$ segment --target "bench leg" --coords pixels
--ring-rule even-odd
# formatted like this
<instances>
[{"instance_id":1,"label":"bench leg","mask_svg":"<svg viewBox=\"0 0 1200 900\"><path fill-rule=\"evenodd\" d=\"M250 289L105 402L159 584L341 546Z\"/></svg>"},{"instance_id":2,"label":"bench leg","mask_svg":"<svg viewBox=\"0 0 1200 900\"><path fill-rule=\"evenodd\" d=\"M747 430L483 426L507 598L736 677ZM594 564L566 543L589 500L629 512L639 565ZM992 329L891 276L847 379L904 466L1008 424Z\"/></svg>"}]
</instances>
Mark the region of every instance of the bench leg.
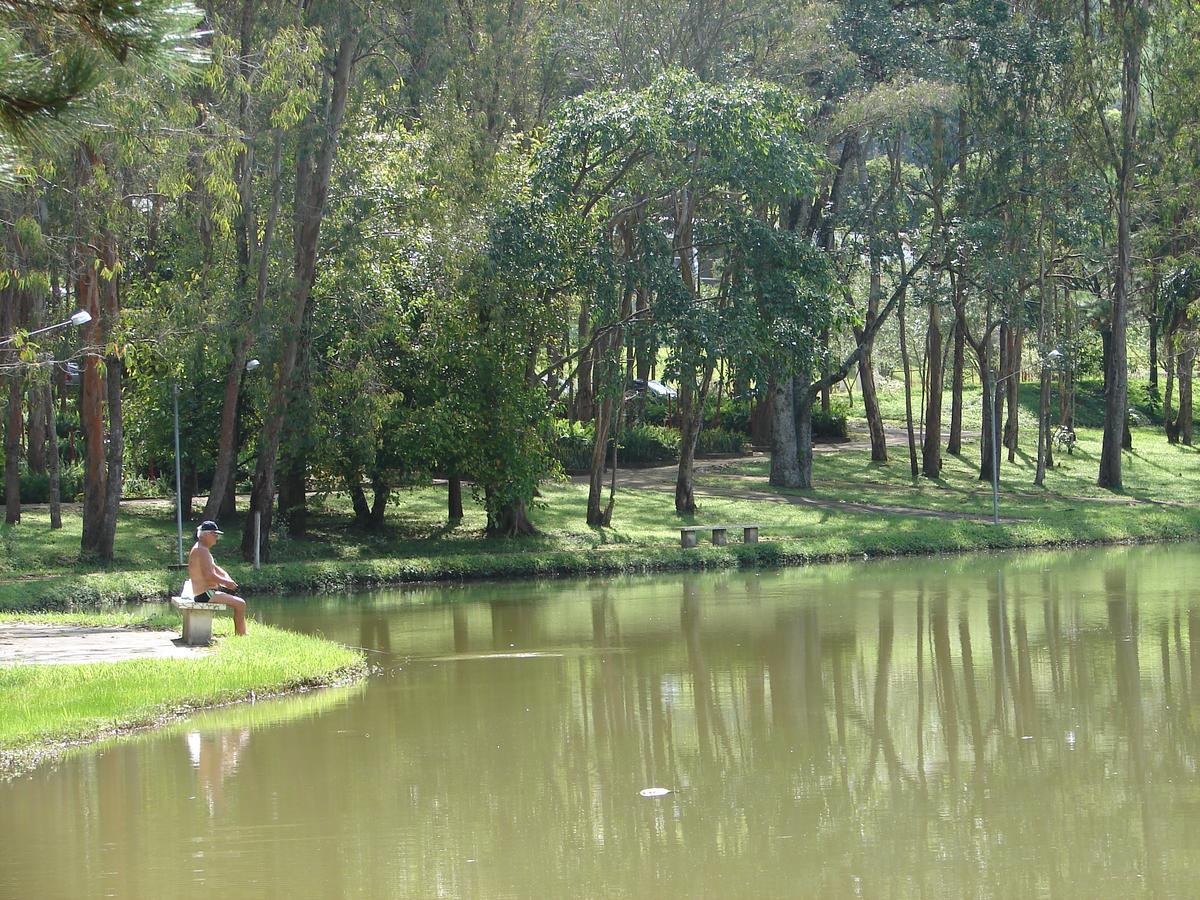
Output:
<instances>
[{"instance_id":1,"label":"bench leg","mask_svg":"<svg viewBox=\"0 0 1200 900\"><path fill-rule=\"evenodd\" d=\"M694 531L681 531L681 548L692 548L697 546L697 533Z\"/></svg>"},{"instance_id":2,"label":"bench leg","mask_svg":"<svg viewBox=\"0 0 1200 900\"><path fill-rule=\"evenodd\" d=\"M744 528L744 543L758 543L758 533L759 529L757 527L751 528Z\"/></svg>"},{"instance_id":3,"label":"bench leg","mask_svg":"<svg viewBox=\"0 0 1200 900\"><path fill-rule=\"evenodd\" d=\"M185 611L183 619L183 643L188 646L207 646L211 644L212 634L212 614L196 614Z\"/></svg>"},{"instance_id":4,"label":"bench leg","mask_svg":"<svg viewBox=\"0 0 1200 900\"><path fill-rule=\"evenodd\" d=\"M727 535L725 529L712 529L712 543L716 546L723 546L727 544Z\"/></svg>"}]
</instances>

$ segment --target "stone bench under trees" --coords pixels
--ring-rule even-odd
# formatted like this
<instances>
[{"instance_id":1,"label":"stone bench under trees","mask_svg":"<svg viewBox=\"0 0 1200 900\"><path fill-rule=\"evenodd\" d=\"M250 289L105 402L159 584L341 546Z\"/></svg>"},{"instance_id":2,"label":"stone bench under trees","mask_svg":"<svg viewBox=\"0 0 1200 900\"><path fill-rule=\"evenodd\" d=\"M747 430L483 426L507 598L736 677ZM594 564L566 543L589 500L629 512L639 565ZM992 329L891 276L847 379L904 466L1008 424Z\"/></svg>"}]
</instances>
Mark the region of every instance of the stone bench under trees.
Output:
<instances>
[{"instance_id":1,"label":"stone bench under trees","mask_svg":"<svg viewBox=\"0 0 1200 900\"><path fill-rule=\"evenodd\" d=\"M212 618L227 607L211 602L198 602L191 598L175 596L171 598L171 604L182 613L182 640L186 646L208 646L212 639Z\"/></svg>"},{"instance_id":2,"label":"stone bench under trees","mask_svg":"<svg viewBox=\"0 0 1200 900\"><path fill-rule=\"evenodd\" d=\"M698 532L703 531L711 532L711 540L714 545L723 546L727 544L727 531L742 529L744 543L757 543L760 525L705 525L703 526L688 526L680 528L681 538L681 546L685 548L696 547L698 543Z\"/></svg>"}]
</instances>

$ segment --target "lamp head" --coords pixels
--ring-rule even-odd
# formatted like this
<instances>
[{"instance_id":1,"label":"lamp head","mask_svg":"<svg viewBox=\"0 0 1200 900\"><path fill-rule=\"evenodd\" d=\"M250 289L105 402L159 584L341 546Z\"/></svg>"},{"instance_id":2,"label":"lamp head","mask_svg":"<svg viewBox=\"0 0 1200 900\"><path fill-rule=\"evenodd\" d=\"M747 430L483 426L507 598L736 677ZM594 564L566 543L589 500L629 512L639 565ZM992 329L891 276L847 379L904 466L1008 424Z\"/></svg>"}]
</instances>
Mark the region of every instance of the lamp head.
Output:
<instances>
[{"instance_id":1,"label":"lamp head","mask_svg":"<svg viewBox=\"0 0 1200 900\"><path fill-rule=\"evenodd\" d=\"M255 371L261 364L257 358L252 358L245 363L245 371L249 373Z\"/></svg>"},{"instance_id":2,"label":"lamp head","mask_svg":"<svg viewBox=\"0 0 1200 900\"><path fill-rule=\"evenodd\" d=\"M1050 351L1047 355L1047 360L1051 362L1057 362L1065 357L1064 355L1059 349L1055 348Z\"/></svg>"},{"instance_id":3,"label":"lamp head","mask_svg":"<svg viewBox=\"0 0 1200 900\"><path fill-rule=\"evenodd\" d=\"M91 314L87 310L81 309L74 312L69 319L70 324L78 327L86 324L92 320Z\"/></svg>"}]
</instances>

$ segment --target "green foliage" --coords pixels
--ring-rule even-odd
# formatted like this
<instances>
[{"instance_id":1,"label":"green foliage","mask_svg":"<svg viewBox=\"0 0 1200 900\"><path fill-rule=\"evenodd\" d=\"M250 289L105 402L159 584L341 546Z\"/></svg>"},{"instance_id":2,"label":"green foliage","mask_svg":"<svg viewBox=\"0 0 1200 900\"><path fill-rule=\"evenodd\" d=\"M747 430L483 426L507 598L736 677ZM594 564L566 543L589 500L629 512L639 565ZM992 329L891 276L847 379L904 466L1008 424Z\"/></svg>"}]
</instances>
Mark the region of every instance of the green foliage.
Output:
<instances>
[{"instance_id":1,"label":"green foliage","mask_svg":"<svg viewBox=\"0 0 1200 900\"><path fill-rule=\"evenodd\" d=\"M680 449L680 436L677 429L648 425L627 427L621 436L618 454L618 464L641 465L672 462L678 460Z\"/></svg>"},{"instance_id":2,"label":"green foliage","mask_svg":"<svg viewBox=\"0 0 1200 900\"><path fill-rule=\"evenodd\" d=\"M204 59L193 32L203 13L194 4L149 0L137 3L104 0L83 4L67 4L38 0L0 6L0 177L6 182L12 177L17 148L43 148L60 136L83 99L96 90L114 66L129 63L168 65L179 62L192 63Z\"/></svg>"},{"instance_id":3,"label":"green foliage","mask_svg":"<svg viewBox=\"0 0 1200 900\"><path fill-rule=\"evenodd\" d=\"M698 456L715 455L740 454L746 450L746 436L742 433L719 428L704 427L701 431L698 439L696 452Z\"/></svg>"},{"instance_id":4,"label":"green foliage","mask_svg":"<svg viewBox=\"0 0 1200 900\"><path fill-rule=\"evenodd\" d=\"M627 427L621 435L618 452L618 466L660 465L677 461L680 455L680 435L677 428L648 424L635 424ZM589 471L595 441L591 423L572 423L557 419L555 423L555 457L567 473L579 473ZM714 427L705 427L698 438L697 455L739 454L745 451L745 435ZM611 455L611 439L606 454Z\"/></svg>"},{"instance_id":5,"label":"green foliage","mask_svg":"<svg viewBox=\"0 0 1200 900\"><path fill-rule=\"evenodd\" d=\"M832 404L829 412L825 412L820 406L815 406L812 410L812 429L814 438L830 440L848 440L848 405L838 404Z\"/></svg>"},{"instance_id":6,"label":"green foliage","mask_svg":"<svg viewBox=\"0 0 1200 900\"><path fill-rule=\"evenodd\" d=\"M20 495L22 504L35 503L48 503L50 499L49 493L49 475L30 472L23 463L20 472ZM83 491L83 473L80 465L61 465L59 491L62 502L73 502ZM0 483L0 502L5 502L6 496L4 483Z\"/></svg>"},{"instance_id":7,"label":"green foliage","mask_svg":"<svg viewBox=\"0 0 1200 900\"><path fill-rule=\"evenodd\" d=\"M594 445L594 431L591 423L571 422L566 420L556 419L554 423L554 455L564 472L571 474L588 471L591 464Z\"/></svg>"}]
</instances>

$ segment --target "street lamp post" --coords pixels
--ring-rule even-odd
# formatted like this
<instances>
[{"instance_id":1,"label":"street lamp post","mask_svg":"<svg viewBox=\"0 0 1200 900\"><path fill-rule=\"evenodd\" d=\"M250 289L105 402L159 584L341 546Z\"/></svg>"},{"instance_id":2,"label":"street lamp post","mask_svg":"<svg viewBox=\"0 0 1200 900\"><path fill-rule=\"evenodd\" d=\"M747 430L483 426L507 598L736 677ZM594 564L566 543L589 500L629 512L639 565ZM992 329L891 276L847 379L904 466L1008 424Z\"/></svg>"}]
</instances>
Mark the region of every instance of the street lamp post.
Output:
<instances>
[{"instance_id":1,"label":"street lamp post","mask_svg":"<svg viewBox=\"0 0 1200 900\"><path fill-rule=\"evenodd\" d=\"M80 309L75 312L66 320L25 333L25 338L70 326L81 326L91 321L92 315L86 310ZM16 338L16 334L0 339L0 346L14 342Z\"/></svg>"},{"instance_id":2,"label":"street lamp post","mask_svg":"<svg viewBox=\"0 0 1200 900\"><path fill-rule=\"evenodd\" d=\"M174 437L175 459L176 505L178 556L178 563L181 568L184 564L182 526L181 486L180 441L178 394L178 383L176 379L173 383Z\"/></svg>"},{"instance_id":3,"label":"street lamp post","mask_svg":"<svg viewBox=\"0 0 1200 900\"><path fill-rule=\"evenodd\" d=\"M173 383L174 434L175 462L176 502L178 564L181 568L184 564L182 520L181 464L179 413L178 398L178 383L176 379ZM260 361L255 358L247 361L244 368L247 373L252 372L259 367Z\"/></svg>"},{"instance_id":4,"label":"street lamp post","mask_svg":"<svg viewBox=\"0 0 1200 900\"><path fill-rule=\"evenodd\" d=\"M992 440L992 483L993 505L993 525L999 525L999 475L1000 455L999 450L997 420L999 411L996 393L1001 383L1020 373L1019 367L1014 371L999 379L995 379L993 373L989 372L988 396L989 424ZM1042 360L1042 365L1046 366L1061 359L1063 355L1057 348L1049 352Z\"/></svg>"}]
</instances>

